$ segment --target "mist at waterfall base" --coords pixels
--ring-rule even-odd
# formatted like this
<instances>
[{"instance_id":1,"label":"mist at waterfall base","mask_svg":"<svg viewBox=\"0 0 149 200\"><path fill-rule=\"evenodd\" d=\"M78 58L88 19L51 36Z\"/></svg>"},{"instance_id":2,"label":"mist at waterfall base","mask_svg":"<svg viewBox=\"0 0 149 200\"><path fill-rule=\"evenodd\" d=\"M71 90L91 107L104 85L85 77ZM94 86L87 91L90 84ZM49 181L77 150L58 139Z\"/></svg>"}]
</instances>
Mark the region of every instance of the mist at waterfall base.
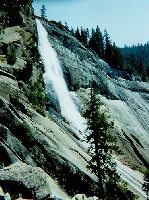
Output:
<instances>
[{"instance_id":1,"label":"mist at waterfall base","mask_svg":"<svg viewBox=\"0 0 149 200\"><path fill-rule=\"evenodd\" d=\"M38 33L38 46L41 57L44 64L45 73L44 76L44 80L46 85L50 83L58 98L59 106L60 104L61 113L68 121L70 125L77 133L80 138L80 132L84 132L85 128L86 130L85 120L80 114L78 110L70 96L66 83L64 79L62 71L61 66L56 53L53 49L48 39L48 34L47 32L41 23L37 18L36 21ZM45 91L48 93L50 92L50 88L49 87L49 91Z\"/></svg>"}]
</instances>

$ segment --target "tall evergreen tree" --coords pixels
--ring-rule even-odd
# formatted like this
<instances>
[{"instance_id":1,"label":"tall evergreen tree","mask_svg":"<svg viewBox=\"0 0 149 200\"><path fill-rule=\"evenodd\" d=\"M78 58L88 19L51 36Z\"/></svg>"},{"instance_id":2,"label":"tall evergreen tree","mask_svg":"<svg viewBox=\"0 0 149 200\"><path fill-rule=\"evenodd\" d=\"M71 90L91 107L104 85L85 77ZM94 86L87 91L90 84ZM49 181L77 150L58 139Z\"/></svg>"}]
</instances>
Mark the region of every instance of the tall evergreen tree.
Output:
<instances>
[{"instance_id":1,"label":"tall evergreen tree","mask_svg":"<svg viewBox=\"0 0 149 200\"><path fill-rule=\"evenodd\" d=\"M75 33L73 28L70 29L70 34L73 36L75 36Z\"/></svg>"},{"instance_id":2,"label":"tall evergreen tree","mask_svg":"<svg viewBox=\"0 0 149 200\"><path fill-rule=\"evenodd\" d=\"M104 59L110 66L112 63L112 46L109 34L108 35L106 28L104 31Z\"/></svg>"},{"instance_id":3,"label":"tall evergreen tree","mask_svg":"<svg viewBox=\"0 0 149 200\"><path fill-rule=\"evenodd\" d=\"M117 44L113 43L112 48L111 62L111 66L117 69L121 69L122 71L123 67L123 60L122 55L120 49L115 45Z\"/></svg>"},{"instance_id":4,"label":"tall evergreen tree","mask_svg":"<svg viewBox=\"0 0 149 200\"><path fill-rule=\"evenodd\" d=\"M95 173L98 178L96 193L99 197L101 199L115 199L119 200L123 199L128 200L133 200L135 199L135 195L130 191L127 188L120 179L120 177L117 172L116 165L116 164L112 157L113 154L119 154L120 152L119 148L116 143L117 143L116 137L111 134L110 131L112 130L114 123L110 119L110 117L107 112L103 110L102 105L103 105L99 98L98 99L95 90L91 89L90 99L87 105L87 107L84 113L84 115L87 119L87 126L88 124L86 140L88 142L89 146L89 151L92 157L88 165L88 168L94 173Z\"/></svg>"},{"instance_id":5,"label":"tall evergreen tree","mask_svg":"<svg viewBox=\"0 0 149 200\"><path fill-rule=\"evenodd\" d=\"M121 51L124 62L124 67L123 67L129 74L133 74L132 73L141 78L142 78L143 81L148 81L149 79L149 47L149 43L147 43L143 45L142 44L138 44L137 46L134 45L130 47L125 46L125 47L120 49Z\"/></svg>"},{"instance_id":6,"label":"tall evergreen tree","mask_svg":"<svg viewBox=\"0 0 149 200\"><path fill-rule=\"evenodd\" d=\"M80 41L81 41L86 47L88 42L87 41L87 34L86 30L81 27Z\"/></svg>"},{"instance_id":7,"label":"tall evergreen tree","mask_svg":"<svg viewBox=\"0 0 149 200\"><path fill-rule=\"evenodd\" d=\"M106 112L102 110L101 106L102 106L100 99L97 99L95 92L91 88L91 94L87 109L85 111L84 115L87 119L88 131L86 138L87 142L91 145L90 146L89 150L92 155L92 159L90 161L88 166L91 170L93 172L97 175L98 179L98 194L100 198L100 199L104 199L105 195L105 186L106 182L115 181L113 180L118 181L119 177L116 171L116 165L111 156L113 152L119 153L119 149L116 143L116 138L112 135L110 134L110 130L113 126L113 122L109 121L109 117Z\"/></svg>"},{"instance_id":8,"label":"tall evergreen tree","mask_svg":"<svg viewBox=\"0 0 149 200\"><path fill-rule=\"evenodd\" d=\"M46 9L45 5L42 5L42 8L40 9L41 13L41 17L42 19L46 19L47 15L46 17Z\"/></svg>"},{"instance_id":9,"label":"tall evergreen tree","mask_svg":"<svg viewBox=\"0 0 149 200\"><path fill-rule=\"evenodd\" d=\"M75 36L80 42L81 36L78 26L77 29L75 33Z\"/></svg>"},{"instance_id":10,"label":"tall evergreen tree","mask_svg":"<svg viewBox=\"0 0 149 200\"><path fill-rule=\"evenodd\" d=\"M91 37L89 41L89 47L93 49L98 55L100 58L103 58L104 54L104 51L103 38L102 34L98 26L97 25L96 31L93 29L92 28L92 33Z\"/></svg>"}]
</instances>

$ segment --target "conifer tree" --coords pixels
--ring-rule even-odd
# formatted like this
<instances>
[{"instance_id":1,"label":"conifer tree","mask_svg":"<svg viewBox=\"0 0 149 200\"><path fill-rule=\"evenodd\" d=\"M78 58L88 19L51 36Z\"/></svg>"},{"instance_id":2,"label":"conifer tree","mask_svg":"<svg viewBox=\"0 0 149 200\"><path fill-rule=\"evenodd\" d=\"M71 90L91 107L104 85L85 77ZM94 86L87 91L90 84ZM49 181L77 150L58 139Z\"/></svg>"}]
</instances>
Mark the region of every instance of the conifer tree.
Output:
<instances>
[{"instance_id":1,"label":"conifer tree","mask_svg":"<svg viewBox=\"0 0 149 200\"><path fill-rule=\"evenodd\" d=\"M122 55L119 48L117 47L115 43L113 43L112 48L111 62L111 66L115 68L116 69L121 69L122 71L123 67L123 60Z\"/></svg>"},{"instance_id":2,"label":"conifer tree","mask_svg":"<svg viewBox=\"0 0 149 200\"><path fill-rule=\"evenodd\" d=\"M116 164L113 158L112 157L113 154L119 154L120 152L119 148L116 143L117 143L116 137L112 135L110 131L112 130L114 123L110 119L110 117L107 112L103 110L102 105L103 105L99 98L98 99L95 90L91 89L90 99L87 105L87 107L84 113L84 115L87 119L87 132L86 141L89 145L89 149L88 149L90 153L92 158L88 164L88 168L94 173L95 173L98 179L96 190L96 194L98 195L99 199L116 199L121 200L119 199L131 200L135 199L135 195L130 191L127 188L120 179L120 177L118 173L117 174Z\"/></svg>"},{"instance_id":3,"label":"conifer tree","mask_svg":"<svg viewBox=\"0 0 149 200\"><path fill-rule=\"evenodd\" d=\"M75 36L79 41L81 37L80 32L78 26L77 29L75 33Z\"/></svg>"},{"instance_id":4,"label":"conifer tree","mask_svg":"<svg viewBox=\"0 0 149 200\"><path fill-rule=\"evenodd\" d=\"M92 33L91 37L89 41L89 47L93 49L98 55L100 58L103 58L104 52L103 37L101 32L98 26L97 25L96 31L92 29Z\"/></svg>"},{"instance_id":5,"label":"conifer tree","mask_svg":"<svg viewBox=\"0 0 149 200\"><path fill-rule=\"evenodd\" d=\"M70 33L71 35L75 37L75 33L73 28L71 28Z\"/></svg>"},{"instance_id":6,"label":"conifer tree","mask_svg":"<svg viewBox=\"0 0 149 200\"><path fill-rule=\"evenodd\" d=\"M45 5L42 5L42 7L40 11L41 11L41 17L42 19L46 19L46 9Z\"/></svg>"},{"instance_id":7,"label":"conifer tree","mask_svg":"<svg viewBox=\"0 0 149 200\"><path fill-rule=\"evenodd\" d=\"M80 41L86 46L87 46L87 34L86 30L81 27Z\"/></svg>"},{"instance_id":8,"label":"conifer tree","mask_svg":"<svg viewBox=\"0 0 149 200\"><path fill-rule=\"evenodd\" d=\"M112 180L117 180L119 177L117 173L116 172L116 166L115 162L113 162L111 155L114 152L118 153L119 151L118 147L116 144L116 138L112 135L110 134L110 130L113 126L113 122L109 121L109 117L106 112L101 109L102 104L99 98L98 100L93 89L91 89L90 101L88 102L88 106L84 114L88 121L87 126L88 124L88 133L86 137L86 139L90 146L89 151L92 155L92 158L88 165L89 169L97 175L98 179L98 194L101 199L104 199L105 195L105 182Z\"/></svg>"},{"instance_id":9,"label":"conifer tree","mask_svg":"<svg viewBox=\"0 0 149 200\"><path fill-rule=\"evenodd\" d=\"M112 46L109 34L108 34L106 29L105 28L104 35L104 59L110 66L112 63Z\"/></svg>"}]
</instances>

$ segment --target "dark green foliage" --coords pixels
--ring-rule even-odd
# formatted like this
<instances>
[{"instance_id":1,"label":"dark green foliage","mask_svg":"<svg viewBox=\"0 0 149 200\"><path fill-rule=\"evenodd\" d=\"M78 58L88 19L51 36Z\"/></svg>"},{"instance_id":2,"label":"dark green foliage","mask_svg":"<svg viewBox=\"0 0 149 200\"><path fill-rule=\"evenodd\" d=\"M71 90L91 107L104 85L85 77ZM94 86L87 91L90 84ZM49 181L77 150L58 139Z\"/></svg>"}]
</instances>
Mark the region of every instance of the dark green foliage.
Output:
<instances>
[{"instance_id":1,"label":"dark green foliage","mask_svg":"<svg viewBox=\"0 0 149 200\"><path fill-rule=\"evenodd\" d=\"M43 116L45 116L45 112L43 108L39 107L39 106L34 104L32 107L40 114Z\"/></svg>"},{"instance_id":2,"label":"dark green foliage","mask_svg":"<svg viewBox=\"0 0 149 200\"><path fill-rule=\"evenodd\" d=\"M117 184L118 183L113 183L113 181L111 181L107 183L106 184L107 198L105 199L110 200L116 199L119 200L125 199L126 200L132 200L137 199L137 196L129 190L128 191L127 185L126 183L122 181Z\"/></svg>"},{"instance_id":3,"label":"dark green foliage","mask_svg":"<svg viewBox=\"0 0 149 200\"><path fill-rule=\"evenodd\" d=\"M104 192L104 188L105 182L109 181L111 179L117 179L118 177L117 173L116 172L116 165L112 160L111 154L114 152L118 152L118 148L116 144L116 138L112 135L110 134L109 129L113 127L113 122L109 121L109 117L106 113L106 112L101 110L101 105L102 105L101 101L97 98L95 92L91 88L91 95L89 103L88 101L88 106L84 114L84 115L88 120L88 132L86 137L86 141L90 144L89 152L92 154L92 158L89 163L88 167L90 168L92 172L96 174L98 178L98 184L97 193L102 200L105 196Z\"/></svg>"},{"instance_id":4,"label":"dark green foliage","mask_svg":"<svg viewBox=\"0 0 149 200\"><path fill-rule=\"evenodd\" d=\"M32 2L32 0L1 0L1 9L4 10L8 10L8 12L10 8L15 9L19 9L19 10L26 6L28 3L30 5Z\"/></svg>"},{"instance_id":5,"label":"dark green foliage","mask_svg":"<svg viewBox=\"0 0 149 200\"><path fill-rule=\"evenodd\" d=\"M124 62L124 69L126 69L129 73L130 74L134 74L140 77L144 81L148 81L149 77L149 43L145 43L147 44L141 45L143 44L135 46L134 45L130 47L125 46L124 48L121 48L121 50Z\"/></svg>"},{"instance_id":6,"label":"dark green foliage","mask_svg":"<svg viewBox=\"0 0 149 200\"><path fill-rule=\"evenodd\" d=\"M34 64L32 59L31 58L27 58L27 61L25 67L21 69L16 69L15 74L17 80L20 81L21 80L25 82L29 82L31 75L32 75L33 67Z\"/></svg>"},{"instance_id":7,"label":"dark green foliage","mask_svg":"<svg viewBox=\"0 0 149 200\"><path fill-rule=\"evenodd\" d=\"M117 141L116 137L111 134L110 131L112 130L114 123L110 119L110 117L107 112L103 110L102 105L103 105L100 100L100 99L96 97L96 93L92 88L91 91L91 95L86 109L84 115L87 119L88 130L87 134L86 139L90 146L89 151L92 156L92 158L89 163L88 168L94 173L95 173L98 178L98 182L96 188L96 194L100 197L98 198L104 199L105 197L108 199L121 199L121 193L125 192L129 197L129 192L128 192L123 188L121 188L121 184L120 177L117 172L116 168L116 164L113 159L111 155L116 154L122 153L117 145ZM131 198L135 200L135 197ZM128 199L130 198L125 198Z\"/></svg>"},{"instance_id":8,"label":"dark green foliage","mask_svg":"<svg viewBox=\"0 0 149 200\"><path fill-rule=\"evenodd\" d=\"M81 40L81 36L78 26L77 29L75 33L75 37L79 40Z\"/></svg>"},{"instance_id":9,"label":"dark green foliage","mask_svg":"<svg viewBox=\"0 0 149 200\"><path fill-rule=\"evenodd\" d=\"M106 30L104 31L104 35L103 37L102 33L97 25L96 30L92 29L91 34L90 36L89 31L88 29L83 29L81 26L81 32L78 27L76 31L75 32L72 28L70 32L73 36L74 36L86 47L93 50L97 53L97 55L105 61L112 67L116 69L122 70L123 68L123 58L120 49L115 45L117 44L111 42L110 37Z\"/></svg>"},{"instance_id":10,"label":"dark green foliage","mask_svg":"<svg viewBox=\"0 0 149 200\"><path fill-rule=\"evenodd\" d=\"M11 164L12 164L12 162L9 154L6 150L4 146L0 144L0 156L1 154L0 159L0 167L7 166Z\"/></svg>"},{"instance_id":11,"label":"dark green foliage","mask_svg":"<svg viewBox=\"0 0 149 200\"><path fill-rule=\"evenodd\" d=\"M81 32L77 26L77 30L75 32L72 28L70 31L70 34L75 37L86 47L88 47L89 32L89 30L87 29L85 29L81 27Z\"/></svg>"},{"instance_id":12,"label":"dark green foliage","mask_svg":"<svg viewBox=\"0 0 149 200\"><path fill-rule=\"evenodd\" d=\"M41 13L41 17L42 19L46 19L46 9L45 5L42 5L42 8L40 9Z\"/></svg>"},{"instance_id":13,"label":"dark green foliage","mask_svg":"<svg viewBox=\"0 0 149 200\"><path fill-rule=\"evenodd\" d=\"M123 68L123 60L122 55L120 49L115 45L117 44L113 43L112 48L111 62L111 66L115 68L116 69L122 70Z\"/></svg>"},{"instance_id":14,"label":"dark green foliage","mask_svg":"<svg viewBox=\"0 0 149 200\"><path fill-rule=\"evenodd\" d=\"M110 37L106 30L104 32L104 60L112 67L116 69L121 69L119 70L123 69L123 60L122 55L120 50L116 45L114 42L112 45L110 38Z\"/></svg>"},{"instance_id":15,"label":"dark green foliage","mask_svg":"<svg viewBox=\"0 0 149 200\"><path fill-rule=\"evenodd\" d=\"M81 26L81 29L80 40L84 45L85 46L87 47L88 45L88 30L87 29L83 29Z\"/></svg>"},{"instance_id":16,"label":"dark green foliage","mask_svg":"<svg viewBox=\"0 0 149 200\"><path fill-rule=\"evenodd\" d=\"M14 45L13 44L9 47L11 48L6 48L8 49L7 54L7 60L8 64L13 65L15 64L16 60L16 49Z\"/></svg>"},{"instance_id":17,"label":"dark green foliage","mask_svg":"<svg viewBox=\"0 0 149 200\"><path fill-rule=\"evenodd\" d=\"M24 9L26 8L24 7L31 6L32 0L1 0L1 7L0 9L4 11L5 13L5 25L4 25L5 27L9 26L13 26L22 24L23 22L21 16L19 12Z\"/></svg>"},{"instance_id":18,"label":"dark green foliage","mask_svg":"<svg viewBox=\"0 0 149 200\"><path fill-rule=\"evenodd\" d=\"M16 91L12 97L10 94L10 102L15 108L16 109L22 112L23 113L27 114L27 111L23 103L20 102L20 94L16 89Z\"/></svg>"},{"instance_id":19,"label":"dark green foliage","mask_svg":"<svg viewBox=\"0 0 149 200\"><path fill-rule=\"evenodd\" d=\"M32 146L33 141L34 143L34 138L32 132L27 124L23 123L15 123L13 129L13 131L12 131L15 136L23 143L23 145L27 147L28 146Z\"/></svg>"},{"instance_id":20,"label":"dark green foliage","mask_svg":"<svg viewBox=\"0 0 149 200\"><path fill-rule=\"evenodd\" d=\"M9 180L0 180L0 184L3 189L4 193L8 192L10 194L11 198L11 200L15 200L19 198L20 196L21 193L23 200L24 198L27 199L33 199L32 193L31 189L29 189L24 185L20 182Z\"/></svg>"},{"instance_id":21,"label":"dark green foliage","mask_svg":"<svg viewBox=\"0 0 149 200\"><path fill-rule=\"evenodd\" d=\"M75 29L71 28L70 33L72 36L75 36L74 30Z\"/></svg>"},{"instance_id":22,"label":"dark green foliage","mask_svg":"<svg viewBox=\"0 0 149 200\"><path fill-rule=\"evenodd\" d=\"M15 44L13 43L9 44L3 44L0 46L0 50L1 54L6 55L7 61L8 64L13 65L15 64L17 58L16 55L17 48Z\"/></svg>"},{"instance_id":23,"label":"dark green foliage","mask_svg":"<svg viewBox=\"0 0 149 200\"><path fill-rule=\"evenodd\" d=\"M90 39L89 42L89 47L93 49L98 55L101 59L102 58L104 57L104 50L103 37L101 32L98 26L97 25L96 31L93 31L92 29L92 34Z\"/></svg>"},{"instance_id":24,"label":"dark green foliage","mask_svg":"<svg viewBox=\"0 0 149 200\"><path fill-rule=\"evenodd\" d=\"M1 124L0 129L0 137L4 139L5 141L7 138L7 129L3 126Z\"/></svg>"},{"instance_id":25,"label":"dark green foliage","mask_svg":"<svg viewBox=\"0 0 149 200\"><path fill-rule=\"evenodd\" d=\"M40 60L40 56L36 42L37 42L37 38L34 38L35 42L34 40L31 44L30 42L30 45L27 46L27 50L29 51L30 59L27 60L32 60L32 63L39 62Z\"/></svg>"},{"instance_id":26,"label":"dark green foliage","mask_svg":"<svg viewBox=\"0 0 149 200\"><path fill-rule=\"evenodd\" d=\"M46 96L43 88L44 88L42 83L40 81L39 83L37 82L35 83L30 85L30 92L28 98L29 98L29 102L32 103L33 108L42 115L44 116L45 115L44 112L44 108L45 110L47 103L48 105L48 100L47 96Z\"/></svg>"},{"instance_id":27,"label":"dark green foliage","mask_svg":"<svg viewBox=\"0 0 149 200\"><path fill-rule=\"evenodd\" d=\"M44 107L46 102L45 94L43 88L42 84L37 82L32 85L30 87L31 93L30 91L29 98L30 102L34 105L38 105L40 107Z\"/></svg>"}]
</instances>

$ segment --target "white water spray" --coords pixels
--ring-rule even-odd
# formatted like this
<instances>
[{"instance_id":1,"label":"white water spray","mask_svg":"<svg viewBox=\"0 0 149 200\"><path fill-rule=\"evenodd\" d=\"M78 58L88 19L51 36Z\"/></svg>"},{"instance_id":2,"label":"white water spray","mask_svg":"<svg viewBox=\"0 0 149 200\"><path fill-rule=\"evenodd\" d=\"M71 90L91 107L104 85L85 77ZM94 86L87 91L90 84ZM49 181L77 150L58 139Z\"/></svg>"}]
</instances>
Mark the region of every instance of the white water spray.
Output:
<instances>
[{"instance_id":1,"label":"white water spray","mask_svg":"<svg viewBox=\"0 0 149 200\"><path fill-rule=\"evenodd\" d=\"M80 114L73 102L69 94L69 92L65 82L61 68L61 66L56 53L53 49L48 39L48 35L47 32L39 20L36 19L37 28L38 32L38 42L39 42L38 46L44 65L45 70L44 79L45 83L51 83L54 90L57 95L61 110L61 114L68 120L73 129L75 129L78 133L79 131L83 132L85 128L85 120Z\"/></svg>"}]
</instances>

